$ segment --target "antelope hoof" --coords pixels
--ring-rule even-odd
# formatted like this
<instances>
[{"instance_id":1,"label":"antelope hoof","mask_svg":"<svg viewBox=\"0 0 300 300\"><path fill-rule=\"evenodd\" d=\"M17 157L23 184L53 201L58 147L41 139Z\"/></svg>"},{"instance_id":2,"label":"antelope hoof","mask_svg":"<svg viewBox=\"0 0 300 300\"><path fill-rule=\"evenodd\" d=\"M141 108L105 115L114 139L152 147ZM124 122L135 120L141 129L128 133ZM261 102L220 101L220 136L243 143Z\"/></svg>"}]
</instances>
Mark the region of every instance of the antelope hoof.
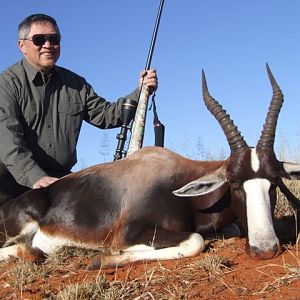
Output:
<instances>
[{"instance_id":1,"label":"antelope hoof","mask_svg":"<svg viewBox=\"0 0 300 300\"><path fill-rule=\"evenodd\" d=\"M275 244L272 248L272 249L265 251L266 250L262 250L254 246L250 246L249 250L249 254L251 258L259 260L268 260L276 257L283 252L282 251L280 244Z\"/></svg>"}]
</instances>

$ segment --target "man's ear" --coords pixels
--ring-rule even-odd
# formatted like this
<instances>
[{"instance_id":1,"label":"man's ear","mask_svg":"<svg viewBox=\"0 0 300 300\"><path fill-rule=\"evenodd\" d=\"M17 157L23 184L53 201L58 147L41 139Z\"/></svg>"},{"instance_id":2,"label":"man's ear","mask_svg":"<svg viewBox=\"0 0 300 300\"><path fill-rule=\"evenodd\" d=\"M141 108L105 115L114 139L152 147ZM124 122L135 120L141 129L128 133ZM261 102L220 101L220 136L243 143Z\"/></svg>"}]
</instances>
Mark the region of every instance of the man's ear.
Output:
<instances>
[{"instance_id":1,"label":"man's ear","mask_svg":"<svg viewBox=\"0 0 300 300\"><path fill-rule=\"evenodd\" d=\"M18 40L18 47L21 52L25 55L26 51L25 47L25 43L24 40Z\"/></svg>"}]
</instances>

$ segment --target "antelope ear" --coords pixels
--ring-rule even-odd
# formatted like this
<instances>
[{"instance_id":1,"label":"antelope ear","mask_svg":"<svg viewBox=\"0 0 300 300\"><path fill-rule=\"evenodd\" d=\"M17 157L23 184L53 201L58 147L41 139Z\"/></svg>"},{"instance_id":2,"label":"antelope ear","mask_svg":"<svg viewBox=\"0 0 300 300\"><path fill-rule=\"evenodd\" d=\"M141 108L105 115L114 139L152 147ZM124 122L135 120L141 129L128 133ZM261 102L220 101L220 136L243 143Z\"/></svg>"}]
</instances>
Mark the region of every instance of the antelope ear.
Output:
<instances>
[{"instance_id":1,"label":"antelope ear","mask_svg":"<svg viewBox=\"0 0 300 300\"><path fill-rule=\"evenodd\" d=\"M173 194L180 197L194 197L204 195L212 192L216 190L222 186L227 183L227 178L224 176L220 176L220 174L216 174L214 173L212 174L206 175L199 178L189 183L177 190L173 191Z\"/></svg>"},{"instance_id":2,"label":"antelope ear","mask_svg":"<svg viewBox=\"0 0 300 300\"><path fill-rule=\"evenodd\" d=\"M281 175L283 175L281 176L288 179L299 180L300 178L300 164L288 162L282 162L283 171Z\"/></svg>"}]
</instances>

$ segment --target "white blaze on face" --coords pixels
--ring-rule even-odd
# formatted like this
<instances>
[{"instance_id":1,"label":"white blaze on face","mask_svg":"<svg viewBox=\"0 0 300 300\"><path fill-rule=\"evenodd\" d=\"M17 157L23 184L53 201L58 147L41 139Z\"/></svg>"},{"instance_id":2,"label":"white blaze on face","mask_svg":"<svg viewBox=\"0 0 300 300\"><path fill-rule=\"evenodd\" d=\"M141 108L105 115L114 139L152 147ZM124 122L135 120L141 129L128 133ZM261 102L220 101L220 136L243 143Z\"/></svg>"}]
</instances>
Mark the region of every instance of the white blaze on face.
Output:
<instances>
[{"instance_id":1,"label":"white blaze on face","mask_svg":"<svg viewBox=\"0 0 300 300\"><path fill-rule=\"evenodd\" d=\"M256 148L252 148L251 151L251 166L254 172L257 172L259 169L260 163L258 157L256 153Z\"/></svg>"},{"instance_id":2,"label":"white blaze on face","mask_svg":"<svg viewBox=\"0 0 300 300\"><path fill-rule=\"evenodd\" d=\"M244 183L244 188L246 195L247 218L248 228L248 233L249 245L252 247L256 247L262 251L267 251L272 249L278 242L274 229L272 220L270 200L269 193L270 183L267 179L257 178L255 179L249 180Z\"/></svg>"}]
</instances>

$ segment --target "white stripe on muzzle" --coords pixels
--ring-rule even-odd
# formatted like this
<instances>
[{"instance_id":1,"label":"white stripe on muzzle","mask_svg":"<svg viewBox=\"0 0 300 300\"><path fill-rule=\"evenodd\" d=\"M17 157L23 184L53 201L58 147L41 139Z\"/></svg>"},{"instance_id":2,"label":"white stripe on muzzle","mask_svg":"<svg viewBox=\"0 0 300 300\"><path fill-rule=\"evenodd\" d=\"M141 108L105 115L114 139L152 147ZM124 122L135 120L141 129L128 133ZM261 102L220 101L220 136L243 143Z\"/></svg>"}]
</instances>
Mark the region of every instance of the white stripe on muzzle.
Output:
<instances>
[{"instance_id":1,"label":"white stripe on muzzle","mask_svg":"<svg viewBox=\"0 0 300 300\"><path fill-rule=\"evenodd\" d=\"M275 233L273 225L271 210L270 199L269 195L270 183L267 179L258 178L249 180L244 183L244 188L246 195L247 216L248 228L248 234L249 244L251 247L255 247L264 252L270 250L278 243L278 239Z\"/></svg>"}]
</instances>

